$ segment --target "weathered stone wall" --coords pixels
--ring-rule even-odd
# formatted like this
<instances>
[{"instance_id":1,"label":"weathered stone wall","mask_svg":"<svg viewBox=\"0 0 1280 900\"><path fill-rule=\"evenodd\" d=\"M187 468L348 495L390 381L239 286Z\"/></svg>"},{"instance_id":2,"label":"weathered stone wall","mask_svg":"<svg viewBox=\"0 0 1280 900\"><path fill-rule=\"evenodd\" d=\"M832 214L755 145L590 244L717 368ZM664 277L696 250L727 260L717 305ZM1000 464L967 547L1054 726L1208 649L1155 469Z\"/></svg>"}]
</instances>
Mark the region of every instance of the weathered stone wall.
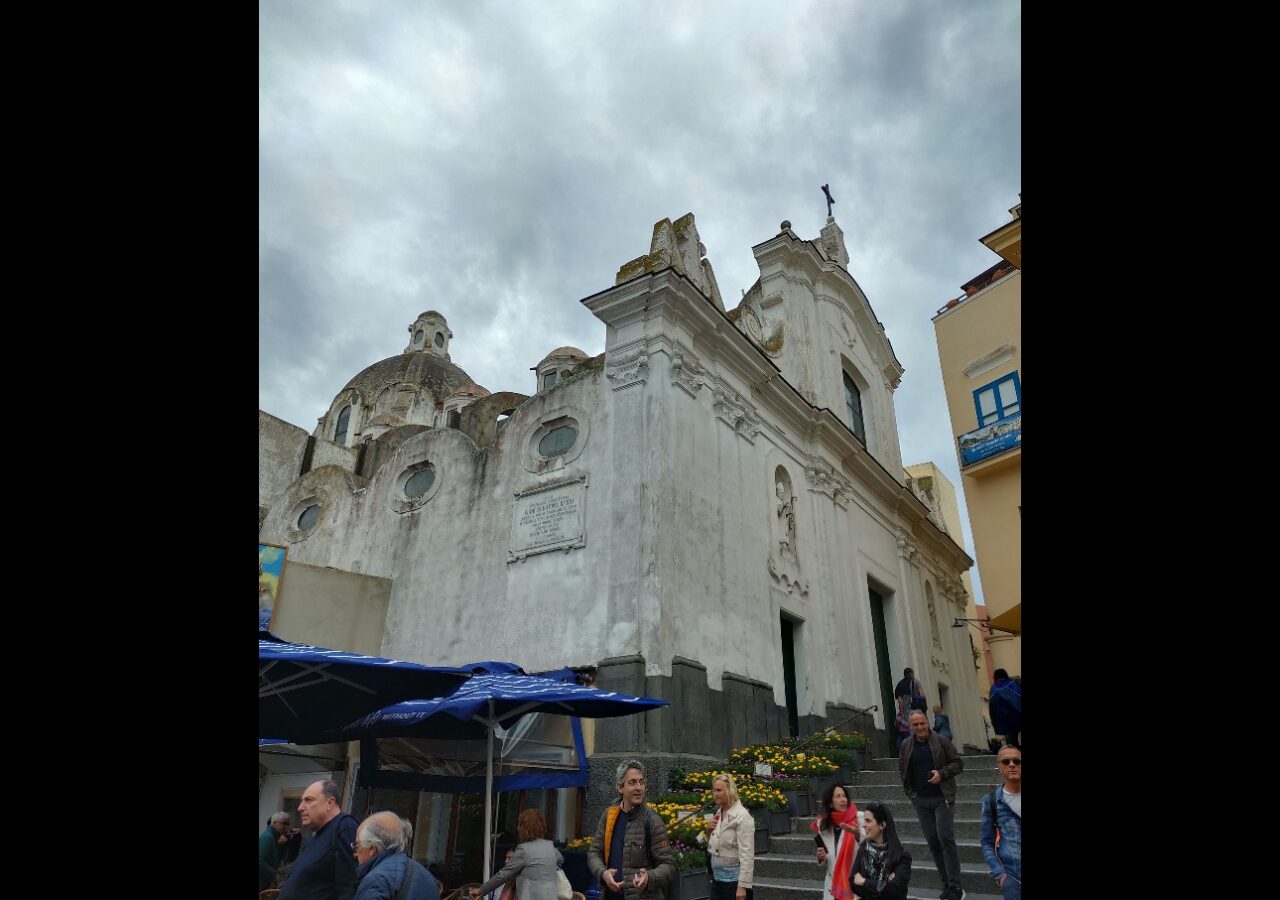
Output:
<instances>
[{"instance_id":1,"label":"weathered stone wall","mask_svg":"<svg viewBox=\"0 0 1280 900\"><path fill-rule=\"evenodd\" d=\"M259 410L259 507L269 509L299 476L306 448L308 435L306 431Z\"/></svg>"}]
</instances>

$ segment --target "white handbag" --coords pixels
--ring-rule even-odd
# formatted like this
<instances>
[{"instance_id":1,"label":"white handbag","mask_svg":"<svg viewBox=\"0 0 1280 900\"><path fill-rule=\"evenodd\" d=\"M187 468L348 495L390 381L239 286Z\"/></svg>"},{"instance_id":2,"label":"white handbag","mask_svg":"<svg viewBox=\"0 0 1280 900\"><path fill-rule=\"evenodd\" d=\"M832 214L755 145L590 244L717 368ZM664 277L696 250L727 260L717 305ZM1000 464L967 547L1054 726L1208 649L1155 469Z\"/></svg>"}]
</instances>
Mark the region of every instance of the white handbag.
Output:
<instances>
[{"instance_id":1,"label":"white handbag","mask_svg":"<svg viewBox=\"0 0 1280 900\"><path fill-rule=\"evenodd\" d=\"M574 891L567 877L562 869L557 868L556 878L557 882L557 896L558 900L572 900Z\"/></svg>"}]
</instances>

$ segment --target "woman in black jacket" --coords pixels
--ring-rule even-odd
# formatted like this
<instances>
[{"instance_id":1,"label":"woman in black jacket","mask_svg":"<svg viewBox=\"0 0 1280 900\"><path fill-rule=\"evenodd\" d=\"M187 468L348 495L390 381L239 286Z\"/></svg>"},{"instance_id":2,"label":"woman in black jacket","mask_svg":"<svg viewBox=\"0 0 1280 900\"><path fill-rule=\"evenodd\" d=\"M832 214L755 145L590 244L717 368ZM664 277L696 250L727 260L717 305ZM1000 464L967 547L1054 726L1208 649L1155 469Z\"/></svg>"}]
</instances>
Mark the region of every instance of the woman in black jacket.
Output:
<instances>
[{"instance_id":1,"label":"woman in black jacket","mask_svg":"<svg viewBox=\"0 0 1280 900\"><path fill-rule=\"evenodd\" d=\"M863 807L863 820L867 838L859 844L853 863L853 875L851 883L855 896L864 900L905 900L911 872L911 858L900 842L891 814L882 802L870 802Z\"/></svg>"}]
</instances>

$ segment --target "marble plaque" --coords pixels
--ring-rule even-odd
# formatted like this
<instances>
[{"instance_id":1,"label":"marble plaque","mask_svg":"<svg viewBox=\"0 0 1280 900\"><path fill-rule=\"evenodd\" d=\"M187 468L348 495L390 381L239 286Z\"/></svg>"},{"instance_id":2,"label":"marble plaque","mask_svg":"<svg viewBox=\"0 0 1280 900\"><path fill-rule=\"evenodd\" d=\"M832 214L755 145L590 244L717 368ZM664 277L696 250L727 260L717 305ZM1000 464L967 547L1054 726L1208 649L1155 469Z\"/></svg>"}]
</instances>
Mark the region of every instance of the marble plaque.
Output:
<instances>
[{"instance_id":1,"label":"marble plaque","mask_svg":"<svg viewBox=\"0 0 1280 900\"><path fill-rule=\"evenodd\" d=\"M585 501L586 477L580 477L551 483L516 493L512 506L510 544L508 562L516 561L534 554L556 550L565 550L585 546Z\"/></svg>"}]
</instances>

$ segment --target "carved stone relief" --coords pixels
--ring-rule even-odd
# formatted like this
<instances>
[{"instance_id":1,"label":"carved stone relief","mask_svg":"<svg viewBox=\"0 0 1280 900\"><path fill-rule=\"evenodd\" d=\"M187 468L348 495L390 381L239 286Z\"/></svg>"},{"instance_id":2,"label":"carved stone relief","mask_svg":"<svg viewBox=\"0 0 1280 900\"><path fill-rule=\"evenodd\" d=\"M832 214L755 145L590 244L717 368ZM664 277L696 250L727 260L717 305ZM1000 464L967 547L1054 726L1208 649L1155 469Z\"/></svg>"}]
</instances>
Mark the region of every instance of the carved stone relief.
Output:
<instances>
[{"instance_id":1,"label":"carved stone relief","mask_svg":"<svg viewBox=\"0 0 1280 900\"><path fill-rule=\"evenodd\" d=\"M753 406L734 390L722 385L715 386L713 409L717 418L724 422L741 437L753 445L755 437L761 432L761 419L755 414Z\"/></svg>"},{"instance_id":2,"label":"carved stone relief","mask_svg":"<svg viewBox=\"0 0 1280 900\"><path fill-rule=\"evenodd\" d=\"M648 372L648 357L643 348L634 353L617 360L606 358L606 375L613 384L613 390L617 391L646 381Z\"/></svg>"},{"instance_id":3,"label":"carved stone relief","mask_svg":"<svg viewBox=\"0 0 1280 900\"><path fill-rule=\"evenodd\" d=\"M696 359L692 355L678 349L672 352L671 368L673 375L673 385L682 389L694 397L706 383L706 372Z\"/></svg>"}]
</instances>

